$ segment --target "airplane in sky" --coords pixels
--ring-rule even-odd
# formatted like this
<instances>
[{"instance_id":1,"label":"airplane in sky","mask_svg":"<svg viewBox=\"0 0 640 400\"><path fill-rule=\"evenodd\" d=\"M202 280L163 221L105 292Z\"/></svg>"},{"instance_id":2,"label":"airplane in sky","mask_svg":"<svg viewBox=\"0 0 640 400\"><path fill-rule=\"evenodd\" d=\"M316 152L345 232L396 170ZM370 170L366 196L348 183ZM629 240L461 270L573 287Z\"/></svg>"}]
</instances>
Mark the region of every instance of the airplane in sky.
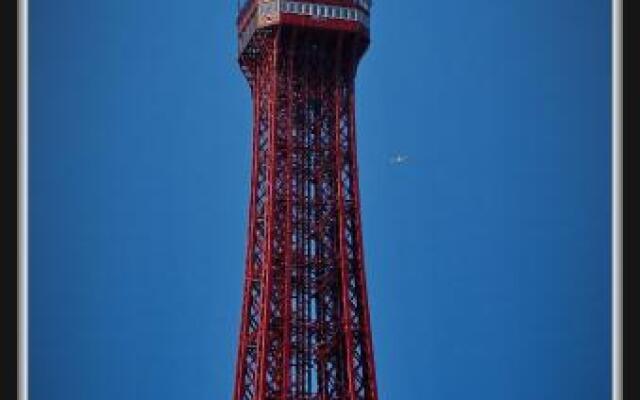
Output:
<instances>
[{"instance_id":1,"label":"airplane in sky","mask_svg":"<svg viewBox=\"0 0 640 400\"><path fill-rule=\"evenodd\" d=\"M409 157L406 155L397 154L390 159L390 164L395 165L399 164L403 164L407 162Z\"/></svg>"}]
</instances>

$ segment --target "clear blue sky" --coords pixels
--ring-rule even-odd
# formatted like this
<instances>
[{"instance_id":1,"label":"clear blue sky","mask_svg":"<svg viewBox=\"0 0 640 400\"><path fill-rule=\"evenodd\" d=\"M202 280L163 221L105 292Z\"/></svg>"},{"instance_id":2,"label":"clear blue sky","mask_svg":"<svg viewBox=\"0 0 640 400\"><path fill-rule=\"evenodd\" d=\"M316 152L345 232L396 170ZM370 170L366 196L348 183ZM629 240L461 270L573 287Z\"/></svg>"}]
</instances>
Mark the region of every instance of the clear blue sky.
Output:
<instances>
[{"instance_id":1,"label":"clear blue sky","mask_svg":"<svg viewBox=\"0 0 640 400\"><path fill-rule=\"evenodd\" d=\"M372 45L360 67L357 84L357 113L365 250L380 397L386 400L568 400L603 400L609 398L610 238L610 2L605 0L377 0L373 7ZM249 91L235 62L235 0L30 0L30 54L30 240L30 385L32 400L230 400L239 325L249 187L251 109ZM408 155L408 163L391 165L388 158L397 153Z\"/></svg>"}]
</instances>

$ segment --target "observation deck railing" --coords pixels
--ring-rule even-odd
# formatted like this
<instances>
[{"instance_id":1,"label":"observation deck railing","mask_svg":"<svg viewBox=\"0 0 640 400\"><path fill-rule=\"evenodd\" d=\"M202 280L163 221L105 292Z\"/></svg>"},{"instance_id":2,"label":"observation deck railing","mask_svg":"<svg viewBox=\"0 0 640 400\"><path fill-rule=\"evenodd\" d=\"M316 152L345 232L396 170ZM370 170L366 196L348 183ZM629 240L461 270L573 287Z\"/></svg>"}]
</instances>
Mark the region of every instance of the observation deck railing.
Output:
<instances>
[{"instance_id":1,"label":"observation deck railing","mask_svg":"<svg viewBox=\"0 0 640 400\"><path fill-rule=\"evenodd\" d=\"M238 0L237 20L238 22L243 19L246 13L247 13L254 3L258 2L260 0ZM348 1L344 1L345 5L349 4L362 7L365 11L369 12L372 4L372 0L350 0ZM318 4L322 4L322 1L317 1Z\"/></svg>"}]
</instances>

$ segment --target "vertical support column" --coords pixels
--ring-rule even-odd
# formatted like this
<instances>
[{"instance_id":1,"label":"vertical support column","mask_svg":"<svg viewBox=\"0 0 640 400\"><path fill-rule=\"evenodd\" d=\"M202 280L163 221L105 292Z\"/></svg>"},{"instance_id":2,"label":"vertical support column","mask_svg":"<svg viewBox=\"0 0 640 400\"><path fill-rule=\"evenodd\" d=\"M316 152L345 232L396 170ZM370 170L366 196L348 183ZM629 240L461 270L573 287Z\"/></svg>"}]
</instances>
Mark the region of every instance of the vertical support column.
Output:
<instances>
[{"instance_id":1,"label":"vertical support column","mask_svg":"<svg viewBox=\"0 0 640 400\"><path fill-rule=\"evenodd\" d=\"M362 344L363 369L366 375L365 399L374 400L378 399L375 371L375 366L372 341L372 334L370 322L370 312L368 302L362 234L361 211L357 154L356 135L355 98L355 83L357 52L357 41L353 42L349 66L350 87L349 94L349 125L350 157L352 161L352 176L354 217L356 238L355 249L355 260L358 267L356 272L359 283L359 298L361 314L361 321L360 333Z\"/></svg>"},{"instance_id":2,"label":"vertical support column","mask_svg":"<svg viewBox=\"0 0 640 400\"><path fill-rule=\"evenodd\" d=\"M258 378L257 399L266 399L267 393L267 384L266 380L268 356L270 355L270 337L272 333L270 329L271 311L270 305L272 292L272 282L274 266L272 261L273 255L273 247L272 242L274 227L273 220L274 204L275 166L276 161L275 144L277 125L277 117L276 108L278 87L277 72L279 57L278 51L279 47L280 30L277 29L269 50L269 57L266 62L270 68L267 75L271 81L271 89L269 93L269 133L267 157L267 193L265 222L266 226L266 241L265 262L262 274L261 320L258 335L259 339L258 348Z\"/></svg>"},{"instance_id":3,"label":"vertical support column","mask_svg":"<svg viewBox=\"0 0 640 400\"><path fill-rule=\"evenodd\" d=\"M323 175L327 169L323 149L323 145L327 136L333 133L331 116L333 115L333 93L332 89L334 62L333 52L335 48L335 36L319 35L318 41L317 61L315 67L317 77L315 81L315 101L316 105L315 116L314 133L311 150L313 157L312 170L309 177L313 189L309 207L311 211L312 219L310 223L312 235L310 239L313 245L312 264L312 272L310 293L313 310L312 316L310 320L312 345L310 350L312 361L310 368L313 376L312 394L318 394L321 399L326 399L327 387L325 373L327 358L325 343L323 299L323 283L326 265L323 253L323 234L321 224L325 214L323 187Z\"/></svg>"},{"instance_id":4,"label":"vertical support column","mask_svg":"<svg viewBox=\"0 0 640 400\"><path fill-rule=\"evenodd\" d=\"M245 382L247 371L246 359L248 342L248 321L252 299L251 290L251 286L254 278L253 273L253 249L254 243L256 207L258 171L258 152L260 140L260 131L258 122L259 104L261 85L252 85L253 112L252 154L251 183L248 228L247 237L247 244L244 288L240 331L236 367L235 382L233 399L243 399L245 390ZM256 75L259 76L259 72L256 69Z\"/></svg>"},{"instance_id":5,"label":"vertical support column","mask_svg":"<svg viewBox=\"0 0 640 400\"><path fill-rule=\"evenodd\" d=\"M291 388L291 327L292 323L291 318L291 285L293 262L292 220L293 216L292 181L293 177L292 170L293 154L294 150L293 141L293 123L294 101L293 82L295 78L294 74L296 37L296 30L294 29L289 40L290 48L286 57L286 70L282 73L286 73L287 95L286 132L286 155L285 178L286 185L285 232L284 282L283 315L282 321L283 327L283 343L282 372L283 377L282 390L280 396L281 400L288 400Z\"/></svg>"},{"instance_id":6,"label":"vertical support column","mask_svg":"<svg viewBox=\"0 0 640 400\"><path fill-rule=\"evenodd\" d=\"M349 400L355 400L355 387L353 373L353 336L351 320L351 310L348 290L349 280L346 252L345 224L346 213L344 201L344 187L342 178L344 157L341 140L343 127L342 122L344 94L343 89L346 84L343 69L342 71L343 36L339 35L337 47L334 56L336 57L334 77L336 82L335 95L335 157L337 192L336 197L338 228L338 260L340 279L341 299L340 316L342 329L344 337L344 359L347 381L345 398Z\"/></svg>"}]
</instances>

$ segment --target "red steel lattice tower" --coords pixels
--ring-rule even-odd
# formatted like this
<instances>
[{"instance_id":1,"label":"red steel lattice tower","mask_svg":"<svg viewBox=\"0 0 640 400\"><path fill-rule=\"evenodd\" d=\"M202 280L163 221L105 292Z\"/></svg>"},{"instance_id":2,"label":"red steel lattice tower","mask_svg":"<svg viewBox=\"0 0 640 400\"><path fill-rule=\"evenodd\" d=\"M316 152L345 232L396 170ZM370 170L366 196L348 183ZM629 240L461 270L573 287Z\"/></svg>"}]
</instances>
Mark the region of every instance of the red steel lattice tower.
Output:
<instances>
[{"instance_id":1,"label":"red steel lattice tower","mask_svg":"<svg viewBox=\"0 0 640 400\"><path fill-rule=\"evenodd\" d=\"M253 104L253 153L246 270L233 400L377 400L377 392L363 256L356 148L354 84L358 62L368 47L370 0L245 0L239 9L237 20L239 43L239 63L251 89Z\"/></svg>"}]
</instances>

